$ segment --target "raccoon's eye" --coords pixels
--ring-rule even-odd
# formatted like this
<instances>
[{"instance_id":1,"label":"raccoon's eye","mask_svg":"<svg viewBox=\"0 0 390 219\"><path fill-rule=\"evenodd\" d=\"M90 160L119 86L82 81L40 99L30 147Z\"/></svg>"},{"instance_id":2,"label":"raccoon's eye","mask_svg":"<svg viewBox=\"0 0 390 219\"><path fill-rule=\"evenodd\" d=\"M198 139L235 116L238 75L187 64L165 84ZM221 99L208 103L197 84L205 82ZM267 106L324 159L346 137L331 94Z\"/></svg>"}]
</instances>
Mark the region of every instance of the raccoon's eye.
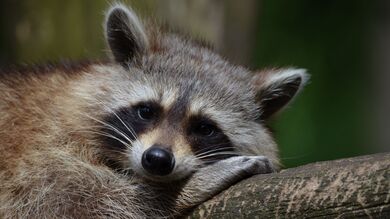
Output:
<instances>
[{"instance_id":1,"label":"raccoon's eye","mask_svg":"<svg viewBox=\"0 0 390 219\"><path fill-rule=\"evenodd\" d=\"M146 120L150 120L154 118L155 117L155 113L153 109L151 107L147 106L139 106L137 110L138 113L138 117L141 119Z\"/></svg>"},{"instance_id":2,"label":"raccoon's eye","mask_svg":"<svg viewBox=\"0 0 390 219\"><path fill-rule=\"evenodd\" d=\"M216 129L213 125L209 124L200 124L196 126L193 131L198 135L205 136L209 137L210 136L214 135L216 133Z\"/></svg>"}]
</instances>

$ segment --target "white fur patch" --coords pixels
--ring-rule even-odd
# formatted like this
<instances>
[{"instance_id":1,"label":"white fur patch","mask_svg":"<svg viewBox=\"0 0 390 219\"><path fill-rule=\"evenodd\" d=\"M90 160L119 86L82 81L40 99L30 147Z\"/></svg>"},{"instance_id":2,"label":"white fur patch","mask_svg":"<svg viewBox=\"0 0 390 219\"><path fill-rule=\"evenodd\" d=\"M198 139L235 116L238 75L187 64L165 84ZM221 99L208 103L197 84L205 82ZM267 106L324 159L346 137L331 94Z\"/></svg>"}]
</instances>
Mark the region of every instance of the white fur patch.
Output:
<instances>
[{"instance_id":1,"label":"white fur patch","mask_svg":"<svg viewBox=\"0 0 390 219\"><path fill-rule=\"evenodd\" d=\"M179 94L177 88L176 90L172 88L168 90L164 90L162 96L161 100L161 104L164 108L168 109L169 108L175 103L178 98Z\"/></svg>"},{"instance_id":2,"label":"white fur patch","mask_svg":"<svg viewBox=\"0 0 390 219\"><path fill-rule=\"evenodd\" d=\"M193 98L190 103L189 111L190 115L193 114L198 114L198 113L203 111L205 108L209 108L204 104L208 102L204 100L203 100L200 98Z\"/></svg>"},{"instance_id":3,"label":"white fur patch","mask_svg":"<svg viewBox=\"0 0 390 219\"><path fill-rule=\"evenodd\" d=\"M263 86L270 87L276 87L280 84L287 83L291 80L296 79L294 78L300 77L302 81L301 82L297 92L299 92L302 88L308 81L310 77L309 73L308 75L306 69L301 69L289 68L287 69L281 69L273 73L268 76L266 81Z\"/></svg>"},{"instance_id":4,"label":"white fur patch","mask_svg":"<svg viewBox=\"0 0 390 219\"><path fill-rule=\"evenodd\" d=\"M131 96L128 96L129 100L132 102L148 101L153 100L158 100L159 98L159 96L156 90L149 86L144 84L138 83L136 83L132 85L131 92Z\"/></svg>"}]
</instances>

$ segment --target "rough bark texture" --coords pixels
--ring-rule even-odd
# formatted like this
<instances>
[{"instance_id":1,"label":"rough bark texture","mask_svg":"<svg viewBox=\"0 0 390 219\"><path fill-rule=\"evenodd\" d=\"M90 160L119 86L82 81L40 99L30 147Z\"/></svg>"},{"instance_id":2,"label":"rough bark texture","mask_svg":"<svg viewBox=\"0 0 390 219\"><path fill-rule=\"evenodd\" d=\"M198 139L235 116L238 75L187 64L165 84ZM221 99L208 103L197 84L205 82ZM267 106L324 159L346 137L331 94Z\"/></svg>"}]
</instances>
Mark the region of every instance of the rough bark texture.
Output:
<instances>
[{"instance_id":1,"label":"rough bark texture","mask_svg":"<svg viewBox=\"0 0 390 219\"><path fill-rule=\"evenodd\" d=\"M259 175L240 182L197 208L191 213L190 218L236 218L240 217L253 218L390 218L390 153L385 153L332 161L318 162L295 168L287 169L275 174Z\"/></svg>"}]
</instances>

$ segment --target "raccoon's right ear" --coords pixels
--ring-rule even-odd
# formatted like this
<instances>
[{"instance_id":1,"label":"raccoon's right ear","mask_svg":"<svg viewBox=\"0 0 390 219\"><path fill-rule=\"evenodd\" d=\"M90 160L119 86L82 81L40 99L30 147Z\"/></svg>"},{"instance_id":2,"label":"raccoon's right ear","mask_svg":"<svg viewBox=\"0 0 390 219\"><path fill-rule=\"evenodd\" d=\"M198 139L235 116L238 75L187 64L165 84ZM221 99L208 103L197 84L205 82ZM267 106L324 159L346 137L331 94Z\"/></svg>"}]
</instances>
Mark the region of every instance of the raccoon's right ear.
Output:
<instances>
[{"instance_id":1,"label":"raccoon's right ear","mask_svg":"<svg viewBox=\"0 0 390 219\"><path fill-rule=\"evenodd\" d=\"M256 100L261 110L261 114L259 117L260 121L265 121L281 110L290 103L308 81L309 77L305 69L300 69L288 68L286 69L272 69L260 72L254 75L252 79L252 83L256 91Z\"/></svg>"},{"instance_id":2,"label":"raccoon's right ear","mask_svg":"<svg viewBox=\"0 0 390 219\"><path fill-rule=\"evenodd\" d=\"M142 25L140 21L134 12L128 8L120 4L116 4L108 10L104 27L105 27L105 35L107 43L109 46L115 61L122 65L122 66L127 67L133 64L139 65L141 63L143 54L146 53L148 45L148 41Z\"/></svg>"}]
</instances>

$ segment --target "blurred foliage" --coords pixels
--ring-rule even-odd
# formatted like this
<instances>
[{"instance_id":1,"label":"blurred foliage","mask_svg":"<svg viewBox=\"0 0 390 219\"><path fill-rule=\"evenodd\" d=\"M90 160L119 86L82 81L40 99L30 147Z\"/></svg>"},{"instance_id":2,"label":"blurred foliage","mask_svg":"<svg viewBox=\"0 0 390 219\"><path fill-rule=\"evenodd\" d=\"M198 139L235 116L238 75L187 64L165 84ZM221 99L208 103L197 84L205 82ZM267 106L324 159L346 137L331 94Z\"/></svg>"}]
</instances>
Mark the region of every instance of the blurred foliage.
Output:
<instances>
[{"instance_id":1,"label":"blurred foliage","mask_svg":"<svg viewBox=\"0 0 390 219\"><path fill-rule=\"evenodd\" d=\"M2 39L0 43L2 53L1 54L2 62L40 62L50 60L54 61L64 57L75 59L89 57L94 58L101 55L101 51L96 51L96 48L104 49L103 41L102 28L103 11L106 5L103 1L86 0L82 1L74 0L69 0L65 3L61 1L44 0L40 0L38 4L34 1L3 0L0 4L1 20L2 26L6 25L7 32L1 32ZM8 52L4 54L4 46ZM95 50L88 50L87 48L92 48Z\"/></svg>"},{"instance_id":2,"label":"blurred foliage","mask_svg":"<svg viewBox=\"0 0 390 219\"><path fill-rule=\"evenodd\" d=\"M294 104L283 113L273 125L279 143L283 162L287 167L320 160L326 160L374 152L368 147L371 137L367 131L367 123L368 113L366 109L370 91L369 82L367 49L368 44L373 1L341 1L333 0L323 1L301 0L294 1L274 0L262 0L258 7L258 17L254 17L257 23L256 42L253 48L253 65L258 68L278 66L295 66L307 68L312 76L311 82ZM63 57L74 59L103 57L105 49L101 25L108 2L104 0L71 0L65 1L42 0L38 1L16 0L1 0L0 7L0 65L6 65L10 63L39 62L50 60L57 60ZM133 1L133 5L145 16L157 7L155 0Z\"/></svg>"},{"instance_id":3,"label":"blurred foliage","mask_svg":"<svg viewBox=\"0 0 390 219\"><path fill-rule=\"evenodd\" d=\"M370 21L372 2L368 1L339 1L335 0L321 1L301 0L293 1L271 0L263 0L256 46L254 62L260 67L279 66L297 66L306 68L311 75L311 80L302 94L293 105L291 109L285 111L274 126L279 143L283 162L287 166L293 166L304 163L352 156L371 152L369 148L368 115L365 107L368 105L368 94L370 90L368 80L368 70L369 52L367 47L369 42Z\"/></svg>"}]
</instances>

